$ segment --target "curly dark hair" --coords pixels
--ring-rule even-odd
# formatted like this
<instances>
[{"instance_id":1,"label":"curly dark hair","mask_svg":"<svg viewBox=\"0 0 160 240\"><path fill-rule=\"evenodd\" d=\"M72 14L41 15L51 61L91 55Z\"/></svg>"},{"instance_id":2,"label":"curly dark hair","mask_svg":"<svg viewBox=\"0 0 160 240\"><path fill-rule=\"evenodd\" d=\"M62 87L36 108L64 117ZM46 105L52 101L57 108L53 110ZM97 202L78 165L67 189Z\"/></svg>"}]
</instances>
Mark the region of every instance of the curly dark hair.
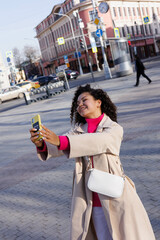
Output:
<instances>
[{"instance_id":1,"label":"curly dark hair","mask_svg":"<svg viewBox=\"0 0 160 240\"><path fill-rule=\"evenodd\" d=\"M106 92L105 92L101 89L97 89L91 88L91 87L88 83L87 85L78 87L72 100L71 110L70 114L71 124L73 121L76 125L77 122L78 124L82 123L86 123L86 122L85 118L80 115L77 111L77 102L79 95L80 95L85 92L87 92L94 97L95 100L101 100L102 104L101 105L101 111L111 118L113 121L117 122L117 109L116 107L109 97Z\"/></svg>"}]
</instances>

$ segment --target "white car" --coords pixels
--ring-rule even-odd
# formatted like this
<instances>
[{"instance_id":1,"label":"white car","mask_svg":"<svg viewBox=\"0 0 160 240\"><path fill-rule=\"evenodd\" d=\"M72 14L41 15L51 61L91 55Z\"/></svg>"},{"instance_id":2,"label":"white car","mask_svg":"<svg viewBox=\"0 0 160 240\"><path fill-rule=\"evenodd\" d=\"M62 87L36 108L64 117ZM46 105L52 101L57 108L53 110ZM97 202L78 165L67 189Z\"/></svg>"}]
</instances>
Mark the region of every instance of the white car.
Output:
<instances>
[{"instance_id":1,"label":"white car","mask_svg":"<svg viewBox=\"0 0 160 240\"><path fill-rule=\"evenodd\" d=\"M21 88L17 86L13 86L0 90L0 104L5 101L10 100L16 98L23 98L24 96L25 91L26 93L26 89Z\"/></svg>"}]
</instances>

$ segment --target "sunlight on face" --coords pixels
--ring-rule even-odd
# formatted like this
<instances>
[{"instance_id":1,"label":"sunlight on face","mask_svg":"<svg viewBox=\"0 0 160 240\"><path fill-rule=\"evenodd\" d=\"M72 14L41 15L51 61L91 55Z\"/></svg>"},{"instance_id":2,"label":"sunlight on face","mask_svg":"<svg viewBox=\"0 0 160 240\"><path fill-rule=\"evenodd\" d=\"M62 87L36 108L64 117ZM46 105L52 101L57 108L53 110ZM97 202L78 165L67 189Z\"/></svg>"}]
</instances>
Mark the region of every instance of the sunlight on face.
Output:
<instances>
[{"instance_id":1,"label":"sunlight on face","mask_svg":"<svg viewBox=\"0 0 160 240\"><path fill-rule=\"evenodd\" d=\"M96 118L100 116L102 114L101 109L101 100L98 100L94 99L94 98L90 93L86 92L85 92L81 94L80 94L77 101L77 111L82 117L87 118Z\"/></svg>"}]
</instances>

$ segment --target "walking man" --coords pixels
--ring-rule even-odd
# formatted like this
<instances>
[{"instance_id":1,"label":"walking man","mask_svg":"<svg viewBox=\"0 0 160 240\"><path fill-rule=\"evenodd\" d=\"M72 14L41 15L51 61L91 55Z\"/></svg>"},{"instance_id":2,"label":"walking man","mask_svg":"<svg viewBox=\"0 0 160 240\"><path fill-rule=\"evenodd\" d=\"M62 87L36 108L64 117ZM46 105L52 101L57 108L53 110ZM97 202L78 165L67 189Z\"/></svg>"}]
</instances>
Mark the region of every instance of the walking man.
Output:
<instances>
[{"instance_id":1,"label":"walking man","mask_svg":"<svg viewBox=\"0 0 160 240\"><path fill-rule=\"evenodd\" d=\"M142 62L138 56L136 54L135 57L135 69L137 73L137 80L135 85L133 86L137 87L139 84L139 79L141 75L148 80L149 84L152 82L150 78L146 75L144 71L145 71L145 68Z\"/></svg>"}]
</instances>

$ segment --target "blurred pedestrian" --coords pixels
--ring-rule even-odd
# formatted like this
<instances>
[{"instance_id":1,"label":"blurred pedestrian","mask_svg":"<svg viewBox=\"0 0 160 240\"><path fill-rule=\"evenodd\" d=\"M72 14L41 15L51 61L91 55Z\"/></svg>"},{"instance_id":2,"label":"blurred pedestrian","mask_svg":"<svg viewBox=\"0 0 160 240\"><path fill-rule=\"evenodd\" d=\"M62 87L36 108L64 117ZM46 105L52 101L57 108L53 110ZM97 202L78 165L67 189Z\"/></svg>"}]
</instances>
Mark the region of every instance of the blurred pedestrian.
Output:
<instances>
[{"instance_id":1,"label":"blurred pedestrian","mask_svg":"<svg viewBox=\"0 0 160 240\"><path fill-rule=\"evenodd\" d=\"M43 140L37 140L39 134L33 129L30 130L31 136L31 140L37 148L38 157L43 161L47 160L51 157L57 157L64 154L69 158L75 158L75 167L73 179L72 205L71 208L71 233L70 240L146 240L155 240L154 234L147 214L136 192L135 186L131 179L125 176L124 190L120 198L114 198L94 192L91 192L87 186L88 179L90 175L89 167L98 169L104 172L108 172L114 175L124 176L123 168L122 168L119 156L120 148L123 135L123 128L117 122L117 111L116 107L107 94L101 89L92 89L89 84L85 86L80 86L76 91L72 101L71 112L70 114L71 122L75 124L72 130L63 136L59 136L43 125L43 129L39 132L43 136Z\"/></svg>"},{"instance_id":2,"label":"blurred pedestrian","mask_svg":"<svg viewBox=\"0 0 160 240\"><path fill-rule=\"evenodd\" d=\"M137 83L133 86L137 87L139 84L139 80L141 75L148 80L149 84L152 82L150 78L145 74L145 67L141 60L140 59L136 54L135 57L135 69L137 73L136 82Z\"/></svg>"}]
</instances>

